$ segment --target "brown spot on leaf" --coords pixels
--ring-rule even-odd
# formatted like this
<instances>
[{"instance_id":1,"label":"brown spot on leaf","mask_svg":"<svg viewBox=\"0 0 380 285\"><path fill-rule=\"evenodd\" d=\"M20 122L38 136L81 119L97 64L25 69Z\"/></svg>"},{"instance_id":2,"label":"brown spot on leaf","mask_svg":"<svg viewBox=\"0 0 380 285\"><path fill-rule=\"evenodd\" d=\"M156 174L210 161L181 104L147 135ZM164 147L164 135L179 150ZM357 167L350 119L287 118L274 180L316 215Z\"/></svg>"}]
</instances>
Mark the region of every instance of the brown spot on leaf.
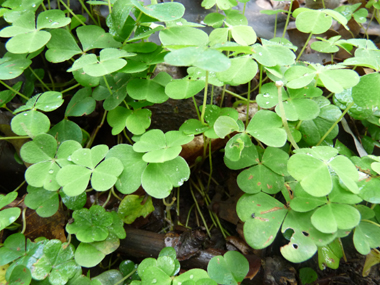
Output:
<instances>
[{"instance_id":1,"label":"brown spot on leaf","mask_svg":"<svg viewBox=\"0 0 380 285\"><path fill-rule=\"evenodd\" d=\"M271 209L268 209L270 210L260 212L260 214L263 214L273 212L279 210L283 209L281 208L283 207L275 207Z\"/></svg>"},{"instance_id":2,"label":"brown spot on leaf","mask_svg":"<svg viewBox=\"0 0 380 285\"><path fill-rule=\"evenodd\" d=\"M248 178L248 180L251 180L253 177L253 175L250 175Z\"/></svg>"},{"instance_id":3,"label":"brown spot on leaf","mask_svg":"<svg viewBox=\"0 0 380 285\"><path fill-rule=\"evenodd\" d=\"M258 220L266 222L270 220L269 219L260 217L256 217L253 219L258 219Z\"/></svg>"},{"instance_id":4,"label":"brown spot on leaf","mask_svg":"<svg viewBox=\"0 0 380 285\"><path fill-rule=\"evenodd\" d=\"M267 188L270 189L274 188L273 187L273 185L271 185L267 184Z\"/></svg>"},{"instance_id":5,"label":"brown spot on leaf","mask_svg":"<svg viewBox=\"0 0 380 285\"><path fill-rule=\"evenodd\" d=\"M270 242L273 238L273 235L269 236L269 237L263 245L265 245Z\"/></svg>"}]
</instances>

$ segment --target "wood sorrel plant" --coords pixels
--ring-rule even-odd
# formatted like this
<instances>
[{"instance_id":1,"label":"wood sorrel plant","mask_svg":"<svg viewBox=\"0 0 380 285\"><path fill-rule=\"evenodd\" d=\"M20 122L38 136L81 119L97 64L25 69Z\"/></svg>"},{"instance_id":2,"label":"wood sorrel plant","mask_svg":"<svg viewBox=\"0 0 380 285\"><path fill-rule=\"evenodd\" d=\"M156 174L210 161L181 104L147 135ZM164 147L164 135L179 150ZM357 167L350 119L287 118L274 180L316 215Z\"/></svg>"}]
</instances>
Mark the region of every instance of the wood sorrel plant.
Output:
<instances>
[{"instance_id":1,"label":"wood sorrel plant","mask_svg":"<svg viewBox=\"0 0 380 285\"><path fill-rule=\"evenodd\" d=\"M72 244L47 239L25 240L24 231L8 236L0 250L0 265L10 265L4 278L10 283L20 278L25 283L47 280L52 284L84 284L81 267L93 267L118 248L120 240L125 238L124 222L131 223L140 215L145 216L154 210L151 198L167 198L174 187L179 187L190 178L191 172L186 160L179 155L184 145L192 141L195 135L203 135L211 166L211 139L230 137L226 145L224 160L228 168L241 171L237 179L238 185L245 193L237 204L238 217L244 222L244 236L249 245L257 249L269 247L280 230L290 242L280 249L284 257L293 262L303 262L318 252L320 266L338 267L343 252L339 239L353 233L353 241L357 251L364 255L380 245L380 191L380 159L372 153L379 140L380 71L380 52L372 41L363 39L318 38L310 47L317 51L334 54L340 47L351 52L355 46L354 56L339 63L324 65L299 60L312 36L326 32L335 20L345 27L352 17L360 24L367 13L355 5L344 8L315 10L300 8L292 12L298 30L310 36L296 58L296 47L284 38L262 39L258 42L255 31L250 27L244 14L233 8L238 4L236 0L203 0L202 6L209 9L217 5L218 11L207 15L203 23L214 28L209 35L201 29L202 25L184 20L184 5L172 1L158 4L156 0L146 6L137 0L95 1L79 2L90 19L75 13L65 1L57 1L61 9L51 9L51 1L33 0L2 1L1 15L8 24L0 32L0 37L9 38L5 46L7 50L0 62L0 82L7 89L0 93L0 107L13 114L11 129L16 136L3 136L1 140L31 139L20 148L21 160L29 165L24 177L28 185L25 204L42 217L51 217L64 204L72 213L75 222L67 224L66 231L80 242L76 249ZM166 250L156 259L145 259L138 267L128 262L121 263L119 272L108 271L92 281L101 284L114 273L116 283L133 276L133 284L147 283L168 284L238 284L248 272L246 260L237 254L228 253L217 262L211 260L208 272L195 269L179 276L179 262L171 249ZM146 107L173 99L178 100L192 98L203 90L204 95L201 107L194 101L198 119L189 118L179 129L165 133L159 129L149 130L152 112ZM339 131L338 124L345 114L361 122L367 128L358 157L336 139ZM88 191L106 192L116 196L115 190L127 195L121 203L118 213L105 211L99 204L84 208ZM215 86L223 87L222 104L225 92L237 97L248 108L243 122L234 108L224 108L208 103L209 90ZM110 148L105 145L92 145L99 130L106 120L115 135L124 134L128 144L120 143ZM54 82L51 69L33 69L31 64L41 58L53 64L63 63L72 79L64 83ZM94 130L86 130L70 119L93 114L98 103L102 102L100 125ZM159 63L188 67L186 78L174 79L164 71L152 76ZM0 230L10 227L21 214L20 208L12 207L0 211ZM96 5L106 5L109 10L105 25L93 12ZM53 126L45 112L54 112L58 109L64 113L62 120ZM225 87L248 84L247 96L235 94ZM13 192L0 197L0 210L17 198ZM141 186L149 196L143 206L140 197L131 194ZM251 81L255 76L259 78L258 93L252 101ZM360 76L352 67L362 66L372 70L368 74ZM257 103L259 109L251 119L248 115L251 103ZM161 45L148 41L152 34L158 34ZM233 265L240 265L222 276L217 274ZM372 2L377 20L377 2ZM215 226L220 226L218 217L214 215ZM11 102L23 102L15 109ZM35 94L37 84L42 92ZM126 130L133 135L132 140L127 136ZM64 96L71 91L76 93L72 96Z\"/></svg>"}]
</instances>

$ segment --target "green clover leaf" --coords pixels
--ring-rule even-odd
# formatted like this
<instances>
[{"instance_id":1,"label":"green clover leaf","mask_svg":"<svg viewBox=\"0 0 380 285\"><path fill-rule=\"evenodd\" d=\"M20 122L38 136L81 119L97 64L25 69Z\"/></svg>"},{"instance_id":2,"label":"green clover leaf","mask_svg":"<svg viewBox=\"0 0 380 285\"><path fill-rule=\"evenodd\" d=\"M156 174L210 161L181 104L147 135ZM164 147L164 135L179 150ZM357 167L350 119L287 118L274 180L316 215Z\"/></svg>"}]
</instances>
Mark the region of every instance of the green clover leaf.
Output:
<instances>
[{"instance_id":1,"label":"green clover leaf","mask_svg":"<svg viewBox=\"0 0 380 285\"><path fill-rule=\"evenodd\" d=\"M190 176L190 170L188 165L185 160L181 157L177 157L172 160L161 163L150 163L145 169L142 174L141 179L142 185L146 192L153 197L158 199L167 197L170 193L173 187L177 187L182 186L184 182L188 180Z\"/></svg>"},{"instance_id":2,"label":"green clover leaf","mask_svg":"<svg viewBox=\"0 0 380 285\"><path fill-rule=\"evenodd\" d=\"M9 52L7 52L0 60L0 79L2 80L6 80L13 79L21 75L27 67L29 67L32 62L30 59L27 59L25 54L13 54Z\"/></svg>"},{"instance_id":3,"label":"green clover leaf","mask_svg":"<svg viewBox=\"0 0 380 285\"><path fill-rule=\"evenodd\" d=\"M329 167L338 175L341 184L350 191L355 194L359 193L359 189L356 183L358 180L359 176L355 166L348 158L339 155L335 156L338 152L337 150L330 147L323 147L319 146L311 149L303 149L295 150L296 154L291 157L288 162L288 171L296 180L300 181L302 188L309 194L316 197L321 197L330 193L333 187L333 183Z\"/></svg>"},{"instance_id":4,"label":"green clover leaf","mask_svg":"<svg viewBox=\"0 0 380 285\"><path fill-rule=\"evenodd\" d=\"M32 275L33 279L39 280L43 280L47 277L51 284L57 285L61 285L66 284L69 279L73 276L78 267L78 266L74 260L74 252L75 250L73 245L64 244L59 240L52 239L48 241L45 245L43 252L44 253L37 261L33 266L32 271Z\"/></svg>"},{"instance_id":5,"label":"green clover leaf","mask_svg":"<svg viewBox=\"0 0 380 285\"><path fill-rule=\"evenodd\" d=\"M41 29L56 29L67 25L71 22L71 18L66 18L64 12L60 10L49 10L39 13L37 20L37 29L35 26L35 14L31 11L24 12L18 19L14 21L12 26L4 28L0 33L0 37L13 37L7 42L6 47L9 52L16 54L32 53L44 47L51 38L51 34Z\"/></svg>"},{"instance_id":6,"label":"green clover leaf","mask_svg":"<svg viewBox=\"0 0 380 285\"><path fill-rule=\"evenodd\" d=\"M233 284L237 285L245 278L249 270L249 264L246 258L240 253L236 251L228 251L222 256L216 256L211 259L207 267L207 270L210 277L219 284Z\"/></svg>"},{"instance_id":7,"label":"green clover leaf","mask_svg":"<svg viewBox=\"0 0 380 285\"><path fill-rule=\"evenodd\" d=\"M26 206L32 209L36 210L37 214L41 217L49 217L55 214L59 207L59 200L57 192L45 190L44 188L38 188L28 185L27 189L28 193L24 201Z\"/></svg>"},{"instance_id":8,"label":"green clover leaf","mask_svg":"<svg viewBox=\"0 0 380 285\"><path fill-rule=\"evenodd\" d=\"M57 182L56 178L57 174L61 167L67 164L72 164L67 159L73 152L82 147L77 141L66 141L61 144L57 151L57 141L50 135L46 134L42 134L35 137L33 141L28 142L23 145L20 151L20 155L25 162L32 163L34 164L29 167L25 173L25 178L29 185L37 188L42 187L46 190L53 191L57 190L61 187Z\"/></svg>"},{"instance_id":9,"label":"green clover leaf","mask_svg":"<svg viewBox=\"0 0 380 285\"><path fill-rule=\"evenodd\" d=\"M150 213L154 211L154 207L152 201L152 199L149 195L148 198L144 203L145 204L141 204L144 198L136 195L129 195L125 197L124 198L121 202L118 209L118 213L119 217L123 219L123 220L126 224L130 224L134 222L136 218L141 217L139 216L147 217Z\"/></svg>"},{"instance_id":10,"label":"green clover leaf","mask_svg":"<svg viewBox=\"0 0 380 285\"><path fill-rule=\"evenodd\" d=\"M256 249L264 248L270 245L274 240L288 211L278 200L264 193L261 192L253 195L248 194L244 194L238 201L236 210L239 217L244 223L244 235L248 244Z\"/></svg>"},{"instance_id":11,"label":"green clover leaf","mask_svg":"<svg viewBox=\"0 0 380 285\"><path fill-rule=\"evenodd\" d=\"M13 192L11 192L4 196L5 195L0 195L0 227L0 231L4 229L13 223L13 222L17 220L21 213L21 209L20 208L14 207L2 210L1 209L5 206L9 204L17 198L17 193Z\"/></svg>"},{"instance_id":12,"label":"green clover leaf","mask_svg":"<svg viewBox=\"0 0 380 285\"><path fill-rule=\"evenodd\" d=\"M194 135L186 135L180 131L170 131L164 134L161 130L150 130L141 136L139 141L133 145L133 150L137 152L148 152L142 156L144 161L152 163L159 163L168 161L172 160L178 156L182 149L181 145L185 144L189 142L193 139Z\"/></svg>"},{"instance_id":13,"label":"green clover leaf","mask_svg":"<svg viewBox=\"0 0 380 285\"><path fill-rule=\"evenodd\" d=\"M288 174L282 170L286 166L288 159L288 154L281 150L276 148L268 147L263 154L262 161L257 163L259 164L243 171L238 175L237 180L238 186L245 192L249 194L253 194L258 193L260 190L269 194L275 194L282 190L284 186L284 174ZM271 170L275 169L276 171Z\"/></svg>"},{"instance_id":14,"label":"green clover leaf","mask_svg":"<svg viewBox=\"0 0 380 285\"><path fill-rule=\"evenodd\" d=\"M286 131L282 127L282 120L278 115L273 112L265 110L259 110L254 116L250 122L247 128L247 132L256 138L269 146L276 147L282 147L285 143L287 139Z\"/></svg>"},{"instance_id":15,"label":"green clover leaf","mask_svg":"<svg viewBox=\"0 0 380 285\"><path fill-rule=\"evenodd\" d=\"M90 209L82 208L84 209L74 211L73 216L74 222L66 225L66 231L71 234L76 234L77 239L82 242L89 243L96 241L103 241L108 237L109 233L108 227L112 225L113 221L113 217L111 213L106 212L104 208L98 205L93 205Z\"/></svg>"},{"instance_id":16,"label":"green clover leaf","mask_svg":"<svg viewBox=\"0 0 380 285\"><path fill-rule=\"evenodd\" d=\"M91 184L94 189L98 191L105 191L111 188L116 182L118 176L123 172L123 166L119 159L112 157L102 161L108 152L108 147L105 145L98 145L90 149L79 149L72 153L69 159L74 164L67 165L60 169L57 175L57 181L62 187L66 195L71 196L75 196L79 195L85 191L91 178Z\"/></svg>"}]
</instances>

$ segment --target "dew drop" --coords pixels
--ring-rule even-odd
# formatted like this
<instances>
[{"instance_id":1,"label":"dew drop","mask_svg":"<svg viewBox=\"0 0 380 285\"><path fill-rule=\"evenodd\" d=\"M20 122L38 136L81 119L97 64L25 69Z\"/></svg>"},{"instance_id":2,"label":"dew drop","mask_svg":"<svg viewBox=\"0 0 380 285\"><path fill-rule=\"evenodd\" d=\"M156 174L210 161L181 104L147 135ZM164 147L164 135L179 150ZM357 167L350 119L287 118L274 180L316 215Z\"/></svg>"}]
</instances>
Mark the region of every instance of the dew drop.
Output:
<instances>
[{"instance_id":1,"label":"dew drop","mask_svg":"<svg viewBox=\"0 0 380 285\"><path fill-rule=\"evenodd\" d=\"M27 113L24 113L24 116L27 116Z\"/></svg>"},{"instance_id":2,"label":"dew drop","mask_svg":"<svg viewBox=\"0 0 380 285\"><path fill-rule=\"evenodd\" d=\"M265 102L265 104L269 104L269 102Z\"/></svg>"},{"instance_id":3,"label":"dew drop","mask_svg":"<svg viewBox=\"0 0 380 285\"><path fill-rule=\"evenodd\" d=\"M33 4L32 7L35 8L36 6L36 4Z\"/></svg>"},{"instance_id":4,"label":"dew drop","mask_svg":"<svg viewBox=\"0 0 380 285\"><path fill-rule=\"evenodd\" d=\"M192 275L190 275L190 279L193 279L194 276Z\"/></svg>"},{"instance_id":5,"label":"dew drop","mask_svg":"<svg viewBox=\"0 0 380 285\"><path fill-rule=\"evenodd\" d=\"M152 283L156 283L157 281L158 280L154 279L153 278Z\"/></svg>"},{"instance_id":6,"label":"dew drop","mask_svg":"<svg viewBox=\"0 0 380 285\"><path fill-rule=\"evenodd\" d=\"M72 160L70 155L67 159L68 161L72 161Z\"/></svg>"},{"instance_id":7,"label":"dew drop","mask_svg":"<svg viewBox=\"0 0 380 285\"><path fill-rule=\"evenodd\" d=\"M57 25L59 23L57 22L53 22L52 25Z\"/></svg>"},{"instance_id":8,"label":"dew drop","mask_svg":"<svg viewBox=\"0 0 380 285\"><path fill-rule=\"evenodd\" d=\"M266 98L270 96L269 93L265 93L266 94L262 94L264 95L262 96Z\"/></svg>"},{"instance_id":9,"label":"dew drop","mask_svg":"<svg viewBox=\"0 0 380 285\"><path fill-rule=\"evenodd\" d=\"M52 170L51 168L49 171L50 174L53 174L54 172L53 168Z\"/></svg>"}]
</instances>

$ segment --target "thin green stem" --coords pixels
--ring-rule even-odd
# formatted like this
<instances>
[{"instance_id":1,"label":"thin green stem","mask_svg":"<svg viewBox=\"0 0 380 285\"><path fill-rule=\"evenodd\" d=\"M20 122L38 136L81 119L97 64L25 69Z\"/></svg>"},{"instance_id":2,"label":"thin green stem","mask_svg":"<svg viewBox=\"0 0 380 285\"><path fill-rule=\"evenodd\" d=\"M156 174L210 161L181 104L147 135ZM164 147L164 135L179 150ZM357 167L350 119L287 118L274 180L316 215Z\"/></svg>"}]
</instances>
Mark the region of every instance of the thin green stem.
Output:
<instances>
[{"instance_id":1,"label":"thin green stem","mask_svg":"<svg viewBox=\"0 0 380 285\"><path fill-rule=\"evenodd\" d=\"M132 29L132 30L128 36L127 36L122 45L124 46L125 45L132 34L134 31L135 33L135 31L139 25L138 21L139 21L143 14L141 11L139 15L136 19L135 24L136 22L134 29Z\"/></svg>"},{"instance_id":2,"label":"thin green stem","mask_svg":"<svg viewBox=\"0 0 380 285\"><path fill-rule=\"evenodd\" d=\"M199 112L199 107L198 109L197 103L193 95L192 98L194 103L195 109L197 113L198 118L201 122L201 116Z\"/></svg>"},{"instance_id":3,"label":"thin green stem","mask_svg":"<svg viewBox=\"0 0 380 285\"><path fill-rule=\"evenodd\" d=\"M194 194L193 191L192 185L190 183L190 191L194 201L199 214L203 222L207 232L208 236L211 237L211 235L209 231L209 229L206 222L204 217L201 211Z\"/></svg>"},{"instance_id":4,"label":"thin green stem","mask_svg":"<svg viewBox=\"0 0 380 285\"><path fill-rule=\"evenodd\" d=\"M322 0L323 9L327 9L326 8L324 0Z\"/></svg>"},{"instance_id":5,"label":"thin green stem","mask_svg":"<svg viewBox=\"0 0 380 285\"><path fill-rule=\"evenodd\" d=\"M176 196L177 202L176 207L177 221L180 222L179 220L180 214L180 204L179 206L180 202L180 188L176 188L176 190L177 198Z\"/></svg>"},{"instance_id":6,"label":"thin green stem","mask_svg":"<svg viewBox=\"0 0 380 285\"><path fill-rule=\"evenodd\" d=\"M221 96L220 107L224 106L223 105L225 95L226 89L226 84L224 84L223 87Z\"/></svg>"},{"instance_id":7,"label":"thin green stem","mask_svg":"<svg viewBox=\"0 0 380 285\"><path fill-rule=\"evenodd\" d=\"M60 92L62 93L62 94L72 90L82 85L79 83L76 84Z\"/></svg>"},{"instance_id":8,"label":"thin green stem","mask_svg":"<svg viewBox=\"0 0 380 285\"><path fill-rule=\"evenodd\" d=\"M209 139L209 163L210 171L208 180L206 188L206 194L209 190L209 189L211 182L212 175L213 171L212 156L212 148L211 139Z\"/></svg>"},{"instance_id":9,"label":"thin green stem","mask_svg":"<svg viewBox=\"0 0 380 285\"><path fill-rule=\"evenodd\" d=\"M259 94L261 93L261 89L263 80L262 77L263 67L260 63L259 66L259 92L258 90Z\"/></svg>"},{"instance_id":10,"label":"thin green stem","mask_svg":"<svg viewBox=\"0 0 380 285\"><path fill-rule=\"evenodd\" d=\"M17 192L26 182L26 180L24 180L17 188L12 191L13 192Z\"/></svg>"},{"instance_id":11,"label":"thin green stem","mask_svg":"<svg viewBox=\"0 0 380 285\"><path fill-rule=\"evenodd\" d=\"M286 132L289 140L294 148L295 149L299 149L299 148L291 132L287 121L285 112L282 99L282 92L283 82L281 81L276 81L276 83L275 83L278 90L278 104L281 118Z\"/></svg>"},{"instance_id":12,"label":"thin green stem","mask_svg":"<svg viewBox=\"0 0 380 285\"><path fill-rule=\"evenodd\" d=\"M205 121L204 120L205 113L207 101L208 89L208 81L209 71L206 71L205 82L204 94L202 110L201 117L201 123L205 125L206 125Z\"/></svg>"},{"instance_id":13,"label":"thin green stem","mask_svg":"<svg viewBox=\"0 0 380 285\"><path fill-rule=\"evenodd\" d=\"M211 85L211 91L210 104L212 104L213 106L214 100L213 102L214 98L213 99L214 91L214 85Z\"/></svg>"},{"instance_id":14,"label":"thin green stem","mask_svg":"<svg viewBox=\"0 0 380 285\"><path fill-rule=\"evenodd\" d=\"M365 30L365 34L367 37L368 39L368 30L370 26L371 22L372 22L375 15L375 13L372 13L372 15L370 21L369 21Z\"/></svg>"},{"instance_id":15,"label":"thin green stem","mask_svg":"<svg viewBox=\"0 0 380 285\"><path fill-rule=\"evenodd\" d=\"M21 234L24 234L26 229L26 225L27 225L25 214L26 214L27 207L23 209L22 214L22 219L23 225L22 229Z\"/></svg>"},{"instance_id":16,"label":"thin green stem","mask_svg":"<svg viewBox=\"0 0 380 285\"><path fill-rule=\"evenodd\" d=\"M203 173L208 176L212 178L211 179L216 185L220 185L217 181L217 180L213 178L210 174L202 170L202 174Z\"/></svg>"},{"instance_id":17,"label":"thin green stem","mask_svg":"<svg viewBox=\"0 0 380 285\"><path fill-rule=\"evenodd\" d=\"M227 90L226 89L226 93L227 93L245 102L247 102L247 101L251 103L257 102L254 100L248 101L247 98L245 98L231 91Z\"/></svg>"},{"instance_id":18,"label":"thin green stem","mask_svg":"<svg viewBox=\"0 0 380 285\"><path fill-rule=\"evenodd\" d=\"M110 192L109 190L108 195L106 200L103 204L102 207L105 208L109 201L112 194L111 190Z\"/></svg>"},{"instance_id":19,"label":"thin green stem","mask_svg":"<svg viewBox=\"0 0 380 285\"><path fill-rule=\"evenodd\" d=\"M105 76L103 74L103 78L105 82L107 88L111 96L113 93Z\"/></svg>"},{"instance_id":20,"label":"thin green stem","mask_svg":"<svg viewBox=\"0 0 380 285\"><path fill-rule=\"evenodd\" d=\"M124 200L121 198L115 193L114 188L114 187L112 187L111 190L112 195L117 199L120 201Z\"/></svg>"},{"instance_id":21,"label":"thin green stem","mask_svg":"<svg viewBox=\"0 0 380 285\"><path fill-rule=\"evenodd\" d=\"M42 85L43 86L48 90L51 91L51 90L43 81L35 72L30 66L28 67L29 69L36 78Z\"/></svg>"},{"instance_id":22,"label":"thin green stem","mask_svg":"<svg viewBox=\"0 0 380 285\"><path fill-rule=\"evenodd\" d=\"M74 13L73 12L62 0L59 0L59 1L68 11L72 16L78 20L78 22L84 26L86 26L86 24Z\"/></svg>"},{"instance_id":23,"label":"thin green stem","mask_svg":"<svg viewBox=\"0 0 380 285\"><path fill-rule=\"evenodd\" d=\"M100 26L100 22L97 22L90 11L87 8L83 2L83 0L79 0L80 3L82 7L86 12L92 20L93 22L99 26Z\"/></svg>"},{"instance_id":24,"label":"thin green stem","mask_svg":"<svg viewBox=\"0 0 380 285\"><path fill-rule=\"evenodd\" d=\"M3 85L8 89L22 97L23 99L28 100L29 100L29 98L22 94L18 91L14 89L10 86L6 84L6 83L1 80L0 79L0 83Z\"/></svg>"},{"instance_id":25,"label":"thin green stem","mask_svg":"<svg viewBox=\"0 0 380 285\"><path fill-rule=\"evenodd\" d=\"M277 31L277 24L278 14L277 12L275 16L274 31L274 36L272 37L276 37Z\"/></svg>"},{"instance_id":26,"label":"thin green stem","mask_svg":"<svg viewBox=\"0 0 380 285\"><path fill-rule=\"evenodd\" d=\"M123 133L126 138L131 145L133 145L133 142L132 141L127 134L125 128L123 129Z\"/></svg>"},{"instance_id":27,"label":"thin green stem","mask_svg":"<svg viewBox=\"0 0 380 285\"><path fill-rule=\"evenodd\" d=\"M195 205L194 203L190 208L188 213L186 221L185 226L186 227L188 228L188 224L190 217L191 212Z\"/></svg>"},{"instance_id":28,"label":"thin green stem","mask_svg":"<svg viewBox=\"0 0 380 285\"><path fill-rule=\"evenodd\" d=\"M48 0L48 9L51 10L51 5L50 0Z\"/></svg>"},{"instance_id":29,"label":"thin green stem","mask_svg":"<svg viewBox=\"0 0 380 285\"><path fill-rule=\"evenodd\" d=\"M93 134L90 138L86 146L86 148L90 148L98 132L102 126L104 122L108 111L106 109L105 111L102 118L101 123L98 125Z\"/></svg>"},{"instance_id":30,"label":"thin green stem","mask_svg":"<svg viewBox=\"0 0 380 285\"><path fill-rule=\"evenodd\" d=\"M4 106L0 107L6 109L6 110L12 114L13 114L13 111L9 109L5 104Z\"/></svg>"},{"instance_id":31,"label":"thin green stem","mask_svg":"<svg viewBox=\"0 0 380 285\"><path fill-rule=\"evenodd\" d=\"M251 85L251 81L249 81L248 84L248 89L247 100L246 104L247 102L246 109L246 119L245 123L247 129L248 126L249 120L249 113L250 103L250 99L251 91L250 93Z\"/></svg>"},{"instance_id":32,"label":"thin green stem","mask_svg":"<svg viewBox=\"0 0 380 285\"><path fill-rule=\"evenodd\" d=\"M243 12L242 14L245 15L246 7L246 3L244 3Z\"/></svg>"},{"instance_id":33,"label":"thin green stem","mask_svg":"<svg viewBox=\"0 0 380 285\"><path fill-rule=\"evenodd\" d=\"M308 44L308 43L310 40L313 34L311 32L303 47L301 51L297 57L296 60L297 62L303 53Z\"/></svg>"},{"instance_id":34,"label":"thin green stem","mask_svg":"<svg viewBox=\"0 0 380 285\"><path fill-rule=\"evenodd\" d=\"M380 227L380 224L377 223L373 221L365 219L362 219L361 222L367 222L372 224L378 227Z\"/></svg>"},{"instance_id":35,"label":"thin green stem","mask_svg":"<svg viewBox=\"0 0 380 285\"><path fill-rule=\"evenodd\" d=\"M285 36L288 24L289 24L290 16L292 8L293 1L291 1L289 7L288 12L286 13L288 13L286 21L283 32L282 38L285 38Z\"/></svg>"},{"instance_id":36,"label":"thin green stem","mask_svg":"<svg viewBox=\"0 0 380 285\"><path fill-rule=\"evenodd\" d=\"M340 237L339 239L338 237L338 241L342 250L343 256L344 261L347 262L347 258L344 250L343 244Z\"/></svg>"},{"instance_id":37,"label":"thin green stem","mask_svg":"<svg viewBox=\"0 0 380 285\"><path fill-rule=\"evenodd\" d=\"M28 139L31 137L27 136L17 136L13 137L0 137L0 140L5 140L20 139Z\"/></svg>"},{"instance_id":38,"label":"thin green stem","mask_svg":"<svg viewBox=\"0 0 380 285\"><path fill-rule=\"evenodd\" d=\"M136 268L133 270L128 274L116 283L114 285L124 284L122 283L129 278L131 276L137 271L137 268Z\"/></svg>"},{"instance_id":39,"label":"thin green stem","mask_svg":"<svg viewBox=\"0 0 380 285\"><path fill-rule=\"evenodd\" d=\"M354 104L354 102L351 102L342 113L339 118L335 121L329 129L323 136L320 140L316 145L316 146L320 145L323 141L328 135L335 127L341 120L344 116Z\"/></svg>"},{"instance_id":40,"label":"thin green stem","mask_svg":"<svg viewBox=\"0 0 380 285\"><path fill-rule=\"evenodd\" d=\"M109 14L113 13L112 12L112 9L110 0L108 0L108 4Z\"/></svg>"}]
</instances>

